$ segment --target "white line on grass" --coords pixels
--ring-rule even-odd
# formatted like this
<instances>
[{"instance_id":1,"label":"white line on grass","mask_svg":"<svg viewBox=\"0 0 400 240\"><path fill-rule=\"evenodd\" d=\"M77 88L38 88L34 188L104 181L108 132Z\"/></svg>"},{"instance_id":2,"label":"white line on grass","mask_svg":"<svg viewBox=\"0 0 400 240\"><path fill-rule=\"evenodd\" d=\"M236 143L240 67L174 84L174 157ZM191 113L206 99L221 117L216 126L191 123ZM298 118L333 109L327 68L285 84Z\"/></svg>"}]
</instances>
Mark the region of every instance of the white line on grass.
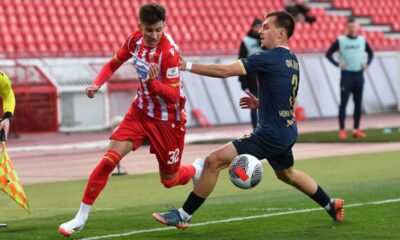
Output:
<instances>
[{"instance_id":1,"label":"white line on grass","mask_svg":"<svg viewBox=\"0 0 400 240\"><path fill-rule=\"evenodd\" d=\"M295 214L300 213L310 212L324 210L321 208L311 208L307 209L281 212L266 214L252 216L232 218L206 222L190 224L191 229L193 227L209 225L222 223L226 223L240 221L255 219L262 218L267 218L276 216L287 215ZM127 236L139 234L143 233L156 232L171 230L176 229L175 227L163 227L161 228L154 228L150 229L138 230L133 231L124 233L98 236L91 237L80 239L83 240L93 240L111 238ZM346 205L345 204L345 208L357 207L369 205L378 205L391 203L400 202L400 198L396 199L391 199L371 202L361 203L357 203Z\"/></svg>"}]
</instances>

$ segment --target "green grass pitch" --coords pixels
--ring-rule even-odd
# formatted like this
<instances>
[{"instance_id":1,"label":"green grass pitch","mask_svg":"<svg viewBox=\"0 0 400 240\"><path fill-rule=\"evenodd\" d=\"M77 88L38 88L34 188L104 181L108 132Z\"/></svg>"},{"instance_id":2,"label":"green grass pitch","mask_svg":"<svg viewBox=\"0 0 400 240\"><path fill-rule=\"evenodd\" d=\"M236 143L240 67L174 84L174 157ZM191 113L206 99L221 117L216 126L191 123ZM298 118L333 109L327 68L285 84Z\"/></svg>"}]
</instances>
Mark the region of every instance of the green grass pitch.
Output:
<instances>
[{"instance_id":1,"label":"green grass pitch","mask_svg":"<svg viewBox=\"0 0 400 240\"><path fill-rule=\"evenodd\" d=\"M341 197L345 199L345 221L341 223L334 223L324 211L315 209L319 207L305 195L277 180L268 164L264 163L264 178L256 188L249 190L242 190L235 187L229 181L227 170L222 171L216 189L202 207L194 216L192 220L193 226L184 231L166 228L152 219L151 212L165 211L165 203L181 206L192 188L192 184L171 189L163 189L157 174L146 174L111 178L106 188L95 204L89 219L83 231L74 235L70 239L183 239L228 239L363 239L400 239L400 151L313 159L296 162L295 166L311 175L334 197ZM69 181L59 183L26 185L25 190L31 205L31 215L29 215L4 194L0 193L0 221L8 224L8 228L0 228L0 239L20 240L33 239L64 239L57 231L58 225L74 216L79 205L86 181ZM105 237L113 233L115 237Z\"/></svg>"}]
</instances>

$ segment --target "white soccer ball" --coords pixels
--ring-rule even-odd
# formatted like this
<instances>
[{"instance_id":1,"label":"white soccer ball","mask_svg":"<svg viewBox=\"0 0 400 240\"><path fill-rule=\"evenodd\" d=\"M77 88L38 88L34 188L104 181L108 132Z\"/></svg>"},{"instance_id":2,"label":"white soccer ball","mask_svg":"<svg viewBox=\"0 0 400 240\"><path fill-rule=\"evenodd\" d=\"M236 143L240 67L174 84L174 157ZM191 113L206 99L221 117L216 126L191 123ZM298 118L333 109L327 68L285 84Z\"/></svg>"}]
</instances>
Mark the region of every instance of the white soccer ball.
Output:
<instances>
[{"instance_id":1,"label":"white soccer ball","mask_svg":"<svg viewBox=\"0 0 400 240\"><path fill-rule=\"evenodd\" d=\"M255 157L251 155L247 154L241 154L234 159L229 166L229 173L230 179L234 185L240 188L245 189L249 189L254 187L259 184L262 179L263 175L263 168L261 162Z\"/></svg>"}]
</instances>

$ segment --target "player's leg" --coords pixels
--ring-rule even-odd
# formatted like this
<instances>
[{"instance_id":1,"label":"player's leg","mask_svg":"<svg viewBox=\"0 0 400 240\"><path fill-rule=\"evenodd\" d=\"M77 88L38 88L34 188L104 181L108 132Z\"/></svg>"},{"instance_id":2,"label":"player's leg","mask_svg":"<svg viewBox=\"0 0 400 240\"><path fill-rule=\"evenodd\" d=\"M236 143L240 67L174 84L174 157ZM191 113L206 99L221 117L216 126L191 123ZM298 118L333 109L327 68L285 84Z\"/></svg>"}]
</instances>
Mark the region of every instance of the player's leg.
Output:
<instances>
[{"instance_id":1,"label":"player's leg","mask_svg":"<svg viewBox=\"0 0 400 240\"><path fill-rule=\"evenodd\" d=\"M184 139L186 131L184 124L180 122L156 121L151 119L147 119L146 122L147 135L151 145L150 152L155 154L159 163L160 181L167 189L179 185L186 185L197 173L201 172L202 168L200 168L195 165L180 165L184 147Z\"/></svg>"},{"instance_id":2,"label":"player's leg","mask_svg":"<svg viewBox=\"0 0 400 240\"><path fill-rule=\"evenodd\" d=\"M114 131L110 137L111 140L107 151L103 157L91 173L83 196L80 208L74 219L68 222L61 224L58 231L65 236L68 236L82 229L88 217L91 207L96 199L107 183L110 174L115 168L121 159L131 150L139 148L143 141L142 129L140 115L137 113L135 108L131 108L121 123Z\"/></svg>"},{"instance_id":3,"label":"player's leg","mask_svg":"<svg viewBox=\"0 0 400 240\"><path fill-rule=\"evenodd\" d=\"M206 157L202 174L198 183L195 187L193 191L194 193L202 198L206 198L210 195L214 188L216 184L219 174L220 170L227 168L232 161L238 154L236 149L234 145L230 142L219 148ZM194 212L193 210L189 212Z\"/></svg>"},{"instance_id":4,"label":"player's leg","mask_svg":"<svg viewBox=\"0 0 400 240\"><path fill-rule=\"evenodd\" d=\"M133 146L131 141L123 141L111 140L108 149L103 157L93 170L89 178L82 200L79 210L75 217L71 220L59 226L59 232L65 236L69 236L75 232L82 230L84 225L87 220L90 211L93 204L100 193L104 188L108 180L110 174L115 168L118 164L122 157L124 157L127 153L131 151Z\"/></svg>"},{"instance_id":5,"label":"player's leg","mask_svg":"<svg viewBox=\"0 0 400 240\"><path fill-rule=\"evenodd\" d=\"M218 177L220 171L229 166L229 164L237 155L237 151L235 147L232 143L229 143L210 154L205 160L204 167L200 178L194 189L189 195L181 209L173 209L165 213L153 213L153 217L158 221L164 224L177 227L178 228L183 229L187 228L192 215L203 203L215 187Z\"/></svg>"},{"instance_id":6,"label":"player's leg","mask_svg":"<svg viewBox=\"0 0 400 240\"><path fill-rule=\"evenodd\" d=\"M343 73L342 72L342 76L340 84L340 99L339 114L338 119L339 117L339 126L340 130L339 137L343 139L347 137L345 129L346 108L351 91L351 85L350 85L352 80L347 76Z\"/></svg>"},{"instance_id":7,"label":"player's leg","mask_svg":"<svg viewBox=\"0 0 400 240\"><path fill-rule=\"evenodd\" d=\"M288 184L293 186L310 197L322 207L325 208L332 218L336 221L342 221L344 212L343 207L343 200L339 199L331 199L327 193L322 189L312 177L302 171L298 170L293 167L293 158L292 151L290 150L285 153L277 157L267 159L271 164L275 172L278 179Z\"/></svg>"},{"instance_id":8,"label":"player's leg","mask_svg":"<svg viewBox=\"0 0 400 240\"><path fill-rule=\"evenodd\" d=\"M92 205L100 193L104 188L106 184L111 173L119 163L122 158L128 153L133 150L133 145L130 140L126 141L120 141L112 139L110 143L107 151L101 160L92 172L89 178L82 200L82 202L88 205Z\"/></svg>"},{"instance_id":9,"label":"player's leg","mask_svg":"<svg viewBox=\"0 0 400 240\"><path fill-rule=\"evenodd\" d=\"M358 138L364 138L368 136L365 133L360 130L360 122L362 111L362 97L364 81L362 73L360 73L360 78L356 81L353 92L354 108L354 126L353 137Z\"/></svg>"}]
</instances>

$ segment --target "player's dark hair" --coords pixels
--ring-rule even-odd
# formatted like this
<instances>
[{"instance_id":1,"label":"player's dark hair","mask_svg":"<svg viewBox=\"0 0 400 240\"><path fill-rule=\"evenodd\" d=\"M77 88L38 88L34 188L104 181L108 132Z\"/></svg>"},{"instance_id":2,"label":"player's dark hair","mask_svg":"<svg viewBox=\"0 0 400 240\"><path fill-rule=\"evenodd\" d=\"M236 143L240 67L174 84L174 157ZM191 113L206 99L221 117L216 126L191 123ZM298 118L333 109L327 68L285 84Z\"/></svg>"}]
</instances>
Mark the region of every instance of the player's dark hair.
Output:
<instances>
[{"instance_id":1,"label":"player's dark hair","mask_svg":"<svg viewBox=\"0 0 400 240\"><path fill-rule=\"evenodd\" d=\"M348 16L346 20L347 22L348 23L352 23L356 22L355 18L353 16L349 16L349 18Z\"/></svg>"},{"instance_id":2,"label":"player's dark hair","mask_svg":"<svg viewBox=\"0 0 400 240\"><path fill-rule=\"evenodd\" d=\"M161 5L156 3L147 3L143 5L142 5L139 10L139 18L141 23L145 25L151 25L156 23L160 21L165 21L166 17L166 12L165 8Z\"/></svg>"},{"instance_id":3,"label":"player's dark hair","mask_svg":"<svg viewBox=\"0 0 400 240\"><path fill-rule=\"evenodd\" d=\"M287 32L287 35L288 39L293 35L295 27L295 20L293 16L289 13L284 11L274 11L276 12L271 12L267 14L265 18L273 17L275 16L276 17L275 24L276 27L284 28Z\"/></svg>"}]
</instances>

